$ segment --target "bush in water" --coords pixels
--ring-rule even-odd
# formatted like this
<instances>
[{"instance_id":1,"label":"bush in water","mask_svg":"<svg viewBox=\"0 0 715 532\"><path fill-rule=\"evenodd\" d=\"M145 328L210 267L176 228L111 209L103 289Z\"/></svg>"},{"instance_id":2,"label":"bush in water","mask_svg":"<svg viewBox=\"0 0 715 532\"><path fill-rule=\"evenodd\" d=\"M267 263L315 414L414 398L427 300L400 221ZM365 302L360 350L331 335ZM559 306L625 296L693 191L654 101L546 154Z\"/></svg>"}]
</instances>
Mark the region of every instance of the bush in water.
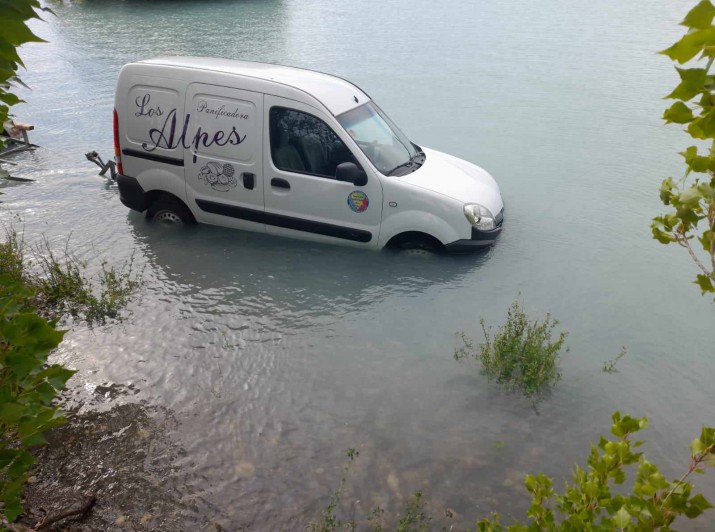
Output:
<instances>
[{"instance_id":1,"label":"bush in water","mask_svg":"<svg viewBox=\"0 0 715 532\"><path fill-rule=\"evenodd\" d=\"M561 332L556 340L552 340L552 331L559 323L548 314L543 321L529 319L517 299L509 308L506 322L492 337L490 328L486 327L484 319L479 320L486 340L476 350L473 343L463 332L461 336L464 346L454 352L455 360L474 358L481 362L481 371L490 379L511 390L518 390L534 401L539 398L543 390L555 384L561 378L557 365L559 354L567 336L567 332Z\"/></svg>"}]
</instances>

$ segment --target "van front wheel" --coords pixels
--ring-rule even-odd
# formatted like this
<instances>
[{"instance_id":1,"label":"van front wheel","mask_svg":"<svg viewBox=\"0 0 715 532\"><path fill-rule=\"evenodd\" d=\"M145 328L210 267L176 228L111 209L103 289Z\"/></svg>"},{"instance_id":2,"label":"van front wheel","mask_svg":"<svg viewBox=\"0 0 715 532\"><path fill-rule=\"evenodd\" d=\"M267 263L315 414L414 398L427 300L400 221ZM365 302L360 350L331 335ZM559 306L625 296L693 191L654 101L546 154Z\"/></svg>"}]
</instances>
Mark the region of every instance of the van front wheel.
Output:
<instances>
[{"instance_id":1,"label":"van front wheel","mask_svg":"<svg viewBox=\"0 0 715 532\"><path fill-rule=\"evenodd\" d=\"M189 224L194 222L193 216L186 206L179 202L165 199L160 199L152 204L147 213L147 218L154 222L169 225L182 225Z\"/></svg>"}]
</instances>

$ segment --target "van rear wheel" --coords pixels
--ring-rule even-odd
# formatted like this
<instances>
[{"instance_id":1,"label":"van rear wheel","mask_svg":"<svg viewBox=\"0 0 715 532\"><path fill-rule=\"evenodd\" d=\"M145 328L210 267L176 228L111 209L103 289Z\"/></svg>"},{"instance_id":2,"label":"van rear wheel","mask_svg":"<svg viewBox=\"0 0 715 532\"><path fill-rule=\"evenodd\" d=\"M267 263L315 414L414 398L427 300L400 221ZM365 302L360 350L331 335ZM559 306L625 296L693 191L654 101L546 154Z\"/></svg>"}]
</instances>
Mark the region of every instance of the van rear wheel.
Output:
<instances>
[{"instance_id":1,"label":"van rear wheel","mask_svg":"<svg viewBox=\"0 0 715 532\"><path fill-rule=\"evenodd\" d=\"M183 225L195 222L193 216L186 206L177 201L166 199L160 199L153 203L150 207L147 213L147 218L153 222L168 225Z\"/></svg>"}]
</instances>

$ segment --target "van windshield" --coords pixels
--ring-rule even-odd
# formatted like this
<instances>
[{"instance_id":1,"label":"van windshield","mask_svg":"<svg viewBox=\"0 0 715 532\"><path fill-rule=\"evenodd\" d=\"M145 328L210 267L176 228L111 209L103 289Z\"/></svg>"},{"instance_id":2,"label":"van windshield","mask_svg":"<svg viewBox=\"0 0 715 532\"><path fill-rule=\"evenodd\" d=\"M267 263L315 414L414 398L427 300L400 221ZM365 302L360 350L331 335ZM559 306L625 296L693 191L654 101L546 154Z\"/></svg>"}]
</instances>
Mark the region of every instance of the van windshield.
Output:
<instances>
[{"instance_id":1,"label":"van windshield","mask_svg":"<svg viewBox=\"0 0 715 532\"><path fill-rule=\"evenodd\" d=\"M351 136L363 152L381 173L388 175L398 169L410 166L419 154L415 146L409 140L379 108L370 101L363 105L337 116L339 122Z\"/></svg>"}]
</instances>

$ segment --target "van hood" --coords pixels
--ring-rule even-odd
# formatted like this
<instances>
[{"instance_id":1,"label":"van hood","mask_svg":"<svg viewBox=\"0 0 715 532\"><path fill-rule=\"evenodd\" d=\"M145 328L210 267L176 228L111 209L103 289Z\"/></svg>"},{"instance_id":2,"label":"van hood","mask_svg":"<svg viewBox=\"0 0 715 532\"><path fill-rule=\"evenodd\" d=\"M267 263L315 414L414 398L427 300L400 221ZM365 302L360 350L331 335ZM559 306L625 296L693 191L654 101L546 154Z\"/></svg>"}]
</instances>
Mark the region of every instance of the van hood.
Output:
<instances>
[{"instance_id":1,"label":"van hood","mask_svg":"<svg viewBox=\"0 0 715 532\"><path fill-rule=\"evenodd\" d=\"M488 172L477 166L461 159L429 148L422 148L426 156L426 161L418 170L397 178L402 181L428 190L448 196L464 203L478 203L486 207L496 216L504 206L498 185Z\"/></svg>"}]
</instances>

